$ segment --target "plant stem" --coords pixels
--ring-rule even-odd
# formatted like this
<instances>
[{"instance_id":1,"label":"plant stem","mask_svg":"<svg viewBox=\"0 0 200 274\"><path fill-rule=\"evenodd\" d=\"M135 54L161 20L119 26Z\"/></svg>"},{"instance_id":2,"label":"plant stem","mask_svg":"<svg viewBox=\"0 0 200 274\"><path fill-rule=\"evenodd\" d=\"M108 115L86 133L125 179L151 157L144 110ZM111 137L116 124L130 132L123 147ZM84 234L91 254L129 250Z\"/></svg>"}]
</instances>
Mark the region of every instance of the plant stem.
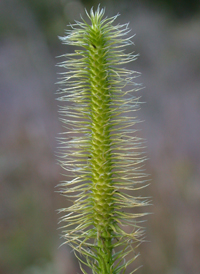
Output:
<instances>
[{"instance_id":1,"label":"plant stem","mask_svg":"<svg viewBox=\"0 0 200 274\"><path fill-rule=\"evenodd\" d=\"M110 130L109 132L110 125L109 121L111 120L110 109L110 100L109 81L107 73L108 70L106 66L104 40L99 30L92 26L94 30L94 36L96 40L93 41L93 45L90 49L89 57L90 71L90 82L91 100L90 104L91 112L91 157L92 181L92 194L91 194L93 209L93 221L97 231L97 239L99 250L100 259L99 262L99 266L102 274L106 273L110 273L112 262L112 247L111 243L112 237L110 226L113 222L112 218L113 214L113 210L112 197L113 193L112 182L112 165L110 151L111 153L111 149ZM104 45L101 47L98 45Z\"/></svg>"},{"instance_id":2,"label":"plant stem","mask_svg":"<svg viewBox=\"0 0 200 274\"><path fill-rule=\"evenodd\" d=\"M68 32L66 37L62 38L63 42L69 45L82 47L73 53L66 54L67 60L59 64L67 70L60 82L61 87L59 100L68 103L60 108L60 114L64 116L62 120L66 129L66 136L60 138L61 148L61 157L60 164L68 173L71 180L63 181L61 192L72 200L72 205L60 211L68 213L61 219L67 223L63 227L65 242L71 246L80 262L91 268L94 274L115 274L124 273L128 265L132 263L138 255L134 255L126 262L128 255L141 243L142 230L138 223L137 219L147 214L134 211L136 207L145 206L149 204L140 197L132 196L136 191L144 187L145 177L140 165L147 158L138 151L142 145L142 139L134 135L136 131L133 127L139 120L132 113L138 109L138 98L131 94L139 89L133 79L138 76L137 72L122 68L118 65L129 63L137 58L133 53L126 54L122 48L132 43L130 38L123 38L129 31L127 25L111 25L117 16L103 19L104 10L99 7L95 13L91 10L89 17L91 25L85 22L76 22ZM86 260L82 259L79 254L84 256ZM80 264L82 272L86 273ZM128 89L130 85L135 87Z\"/></svg>"}]
</instances>

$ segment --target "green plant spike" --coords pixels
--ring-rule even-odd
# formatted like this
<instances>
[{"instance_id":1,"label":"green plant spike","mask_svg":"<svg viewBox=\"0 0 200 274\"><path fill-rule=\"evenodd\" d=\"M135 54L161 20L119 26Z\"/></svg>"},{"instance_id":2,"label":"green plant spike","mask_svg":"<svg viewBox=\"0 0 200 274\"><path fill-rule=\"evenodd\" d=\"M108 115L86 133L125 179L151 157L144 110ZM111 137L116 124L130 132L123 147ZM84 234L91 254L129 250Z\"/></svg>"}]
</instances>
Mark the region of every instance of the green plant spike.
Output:
<instances>
[{"instance_id":1,"label":"green plant spike","mask_svg":"<svg viewBox=\"0 0 200 274\"><path fill-rule=\"evenodd\" d=\"M125 273L127 266L133 262L137 256L136 248L143 241L143 229L140 225L140 220L145 214L135 208L148 205L147 199L135 196L136 191L143 188L146 176L142 168L145 157L141 152L143 141L138 135L134 125L140 121L133 114L139 107L139 98L132 95L142 87L135 83L134 78L140 74L120 66L133 61L138 57L132 53L125 53L123 48L132 44L131 37L127 38L129 32L128 25L112 25L118 15L111 18L104 18L104 9L99 8L94 12L92 8L89 15L86 10L90 23L83 20L70 26L71 28L61 40L65 44L78 47L74 53L68 53L63 56L67 59L58 65L66 69L59 83L61 87L58 100L62 102L59 110L65 130L60 139L60 164L66 172L67 180L59 184L61 193L71 201L71 206L60 210L65 215L60 219L64 223L62 229L65 242L71 246L80 263L82 271L86 273L82 266L84 264L90 267L94 273L103 274L111 274Z\"/></svg>"}]
</instances>

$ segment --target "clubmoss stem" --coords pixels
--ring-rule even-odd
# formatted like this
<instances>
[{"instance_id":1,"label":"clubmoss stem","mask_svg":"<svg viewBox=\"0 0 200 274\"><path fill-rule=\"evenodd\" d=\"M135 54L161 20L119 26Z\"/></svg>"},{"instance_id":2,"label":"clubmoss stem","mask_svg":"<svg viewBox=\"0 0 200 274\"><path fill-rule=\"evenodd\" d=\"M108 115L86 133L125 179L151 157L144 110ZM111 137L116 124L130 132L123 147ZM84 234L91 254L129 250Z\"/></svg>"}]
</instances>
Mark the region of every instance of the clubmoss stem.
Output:
<instances>
[{"instance_id":1,"label":"clubmoss stem","mask_svg":"<svg viewBox=\"0 0 200 274\"><path fill-rule=\"evenodd\" d=\"M109 89L109 77L107 74L108 69L106 65L105 44L104 38L100 30L96 26L92 25L93 33L91 39L93 43L90 48L89 56L90 74L90 83L91 101L90 105L91 111L91 161L90 159L92 174L92 191L91 195L93 212L93 221L97 231L97 241L99 257L102 258L99 262L99 266L102 274L106 273L110 273L110 269L112 264L112 247L111 243L112 235L110 225L114 223L112 218L113 214L113 191L111 154L110 121L111 120L110 109L110 105L111 97Z\"/></svg>"},{"instance_id":2,"label":"clubmoss stem","mask_svg":"<svg viewBox=\"0 0 200 274\"><path fill-rule=\"evenodd\" d=\"M137 220L147 214L137 212L135 208L145 206L149 203L142 198L134 195L135 192L144 187L145 177L141 165L146 159L140 152L143 145L142 139L137 136L134 127L138 120L133 114L139 108L138 98L132 94L141 88L133 80L139 73L121 67L119 65L129 63L137 58L133 53L126 54L122 48L132 44L131 38L124 38L129 31L127 25L112 25L117 16L110 18L103 18L104 10L99 8L95 11L91 10L90 15L86 12L91 23L81 22L76 22L62 39L65 44L81 47L73 53L65 54L66 60L58 65L67 69L59 83L61 87L58 100L65 103L59 110L66 131L60 141L61 145L60 164L67 171L67 175L70 179L60 184L62 194L72 200L72 205L60 211L68 213L60 219L66 223L63 227L65 242L71 245L80 262L90 267L94 274L116 274L123 273L129 264L134 261L137 255L129 256L142 241L143 232ZM80 256L85 256L85 262ZM82 272L86 273L81 265Z\"/></svg>"}]
</instances>

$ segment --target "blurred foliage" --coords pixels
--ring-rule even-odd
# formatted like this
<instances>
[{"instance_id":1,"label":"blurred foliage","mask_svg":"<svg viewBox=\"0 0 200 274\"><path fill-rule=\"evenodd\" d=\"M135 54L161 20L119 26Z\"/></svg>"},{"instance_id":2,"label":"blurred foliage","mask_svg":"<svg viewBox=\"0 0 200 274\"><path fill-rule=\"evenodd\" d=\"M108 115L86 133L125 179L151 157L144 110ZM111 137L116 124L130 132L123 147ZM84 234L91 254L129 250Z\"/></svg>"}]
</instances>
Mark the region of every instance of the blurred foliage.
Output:
<instances>
[{"instance_id":1,"label":"blurred foliage","mask_svg":"<svg viewBox=\"0 0 200 274\"><path fill-rule=\"evenodd\" d=\"M22 274L59 274L58 270L54 264L52 263L45 263L47 264L35 265L34 265L24 270Z\"/></svg>"},{"instance_id":2,"label":"blurred foliage","mask_svg":"<svg viewBox=\"0 0 200 274\"><path fill-rule=\"evenodd\" d=\"M57 41L57 36L65 29L66 25L69 21L69 19L65 10L65 1L49 0L34 0L36 1L26 0L19 1L11 0L7 1L0 2L0 37L2 38L9 35L25 36L28 28L30 31L29 35L31 35L31 31L30 29L31 25L35 25L35 26L44 36L47 42L51 43Z\"/></svg>"},{"instance_id":3,"label":"blurred foliage","mask_svg":"<svg viewBox=\"0 0 200 274\"><path fill-rule=\"evenodd\" d=\"M51 41L57 37L59 33L59 30L63 30L65 28L67 21L68 23L68 18L66 18L66 14L64 12L64 6L63 1L51 0L34 0L36 1L28 0L22 0L27 7L32 11L42 31L46 36L47 39Z\"/></svg>"},{"instance_id":4,"label":"blurred foliage","mask_svg":"<svg viewBox=\"0 0 200 274\"><path fill-rule=\"evenodd\" d=\"M192 16L198 12L200 11L200 1L198 0L146 0L141 0L143 1L135 0L137 1L129 0L124 0L123 2L128 6L132 4L136 6L141 3L146 4L151 8L163 10L164 11L170 15L177 18L178 19ZM118 3L120 4L122 1L120 0L100 0L102 1L96 0L82 0L83 5L89 7L95 5L95 7L99 3L106 6L107 4L112 3L115 5Z\"/></svg>"},{"instance_id":5,"label":"blurred foliage","mask_svg":"<svg viewBox=\"0 0 200 274\"><path fill-rule=\"evenodd\" d=\"M198 12L200 11L200 1L198 0L154 0L144 0L150 7L155 6L156 8L160 8L165 11L170 15L177 18L178 19L190 17L194 15Z\"/></svg>"},{"instance_id":6,"label":"blurred foliage","mask_svg":"<svg viewBox=\"0 0 200 274\"><path fill-rule=\"evenodd\" d=\"M48 218L50 217L48 212L44 208L44 204L42 204L42 200L38 200L35 191L31 191L30 186L30 181L26 188L24 182L12 181L7 180L8 185L14 184L13 188L16 190L9 195L9 197L13 208L9 210L4 221L4 225L1 229L1 234L0 238L1 244L0 251L1 263L1 267L5 267L5 271L7 270L9 274L13 273L14 274L20 272L29 265L37 264L39 259L52 260L53 235L53 227L49 226ZM17 184L22 184L23 183L24 187L17 187ZM18 176L23 178L23 173L19 173Z\"/></svg>"},{"instance_id":7,"label":"blurred foliage","mask_svg":"<svg viewBox=\"0 0 200 274\"><path fill-rule=\"evenodd\" d=\"M89 10L92 6L96 7L99 3L103 6L107 7L116 5L116 3L125 7L136 7L139 5L147 5L153 9L162 10L168 14L178 19L187 17L195 15L196 13L200 11L200 0L190 0L192 1L184 0L179 1L167 0L144 0L140 1L124 0L125 1L117 0L118 1L110 0L77 0L73 1L69 0L59 0L61 1L53 0L22 0L17 4L8 4L8 9L10 5L14 7L10 14L6 14L2 13L0 20L0 34L2 35L9 32L16 33L20 34L21 31L23 34L22 26L19 25L18 19L13 16L14 13L18 12L19 14L24 12L24 9L28 9L34 17L38 26L46 37L47 41L51 43L58 42L57 36L62 35L65 28L69 21L73 20L73 16L82 13L82 10L80 10L80 6L85 7ZM18 8L23 6L23 10ZM16 5L16 9L14 6Z\"/></svg>"}]
</instances>

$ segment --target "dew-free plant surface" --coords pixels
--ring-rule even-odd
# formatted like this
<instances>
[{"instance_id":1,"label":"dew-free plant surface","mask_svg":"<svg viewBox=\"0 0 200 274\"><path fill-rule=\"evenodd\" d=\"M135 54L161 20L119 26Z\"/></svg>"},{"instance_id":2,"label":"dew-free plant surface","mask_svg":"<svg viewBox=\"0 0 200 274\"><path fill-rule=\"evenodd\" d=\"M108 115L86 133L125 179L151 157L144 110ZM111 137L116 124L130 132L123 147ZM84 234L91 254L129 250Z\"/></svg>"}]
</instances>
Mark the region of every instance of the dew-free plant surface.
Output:
<instances>
[{"instance_id":1,"label":"dew-free plant surface","mask_svg":"<svg viewBox=\"0 0 200 274\"><path fill-rule=\"evenodd\" d=\"M59 82L60 86L58 100L62 102L59 111L64 130L60 139L60 157L59 161L65 172L68 179L60 184L61 193L71 201L71 206L60 210L65 213L61 219L64 242L71 246L80 263L82 272L86 273L82 266L84 263L92 269L92 273L105 274L111 274L125 273L127 266L133 262L137 256L137 248L143 239L143 229L140 225L141 219L145 214L139 208L147 205L146 199L137 195L138 190L143 189L146 176L143 170L143 164L145 157L141 151L143 140L139 137L135 126L138 122L135 112L140 106L136 92L142 87L133 81L140 73L124 68L124 65L134 61L137 56L133 53L125 53L126 47L133 44L131 38L126 35L130 32L128 24L120 25L114 22L118 15L111 18L104 17L104 9L99 8L94 12L92 8L89 15L87 12L88 21L75 22L61 39L63 43L75 47L74 52L65 54L66 60L58 64L65 69Z\"/></svg>"}]
</instances>

